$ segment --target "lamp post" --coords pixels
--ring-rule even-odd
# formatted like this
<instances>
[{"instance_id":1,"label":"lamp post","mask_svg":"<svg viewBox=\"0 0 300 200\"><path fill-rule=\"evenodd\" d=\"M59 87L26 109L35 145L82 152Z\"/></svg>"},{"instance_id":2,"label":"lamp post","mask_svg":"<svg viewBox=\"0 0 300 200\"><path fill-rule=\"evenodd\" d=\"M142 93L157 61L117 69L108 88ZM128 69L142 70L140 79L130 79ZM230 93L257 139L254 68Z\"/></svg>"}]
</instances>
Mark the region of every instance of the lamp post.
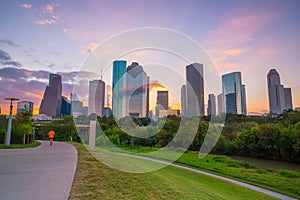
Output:
<instances>
[{"instance_id":1,"label":"lamp post","mask_svg":"<svg viewBox=\"0 0 300 200\"><path fill-rule=\"evenodd\" d=\"M9 100L10 102L10 114L9 118L7 131L6 138L6 146L10 146L11 131L12 119L12 112L13 104L12 106L13 101L17 101L20 99L14 98L5 98L5 100Z\"/></svg>"}]
</instances>

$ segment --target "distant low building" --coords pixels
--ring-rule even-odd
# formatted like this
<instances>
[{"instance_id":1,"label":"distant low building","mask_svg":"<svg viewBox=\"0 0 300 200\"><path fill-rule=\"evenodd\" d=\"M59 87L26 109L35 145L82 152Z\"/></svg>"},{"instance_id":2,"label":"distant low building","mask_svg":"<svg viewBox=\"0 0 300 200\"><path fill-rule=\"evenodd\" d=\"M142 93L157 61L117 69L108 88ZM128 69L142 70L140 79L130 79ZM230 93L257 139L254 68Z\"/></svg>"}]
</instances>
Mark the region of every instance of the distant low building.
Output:
<instances>
[{"instance_id":1,"label":"distant low building","mask_svg":"<svg viewBox=\"0 0 300 200\"><path fill-rule=\"evenodd\" d=\"M47 121L52 120L52 116L49 116L45 114L36 114L38 115L33 115L33 117L32 117L34 121Z\"/></svg>"},{"instance_id":2,"label":"distant low building","mask_svg":"<svg viewBox=\"0 0 300 200\"><path fill-rule=\"evenodd\" d=\"M177 110L170 109L166 110L159 110L158 116L157 117L161 118L166 117L170 115L172 115L179 116L180 112L180 110Z\"/></svg>"},{"instance_id":3,"label":"distant low building","mask_svg":"<svg viewBox=\"0 0 300 200\"><path fill-rule=\"evenodd\" d=\"M17 113L18 113L22 112L26 110L32 114L33 114L33 104L35 103L28 101L21 101L17 103Z\"/></svg>"}]
</instances>

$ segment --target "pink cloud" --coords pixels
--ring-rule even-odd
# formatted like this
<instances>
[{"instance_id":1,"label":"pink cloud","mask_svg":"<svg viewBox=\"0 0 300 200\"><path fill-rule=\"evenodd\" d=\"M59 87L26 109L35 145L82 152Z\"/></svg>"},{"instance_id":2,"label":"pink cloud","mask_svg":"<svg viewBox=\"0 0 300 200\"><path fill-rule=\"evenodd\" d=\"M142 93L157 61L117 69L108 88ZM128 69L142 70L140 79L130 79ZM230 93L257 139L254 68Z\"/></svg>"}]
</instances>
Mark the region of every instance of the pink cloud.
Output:
<instances>
[{"instance_id":1,"label":"pink cloud","mask_svg":"<svg viewBox=\"0 0 300 200\"><path fill-rule=\"evenodd\" d=\"M33 6L32 5L28 3L25 3L20 6L27 9L29 9Z\"/></svg>"},{"instance_id":2,"label":"pink cloud","mask_svg":"<svg viewBox=\"0 0 300 200\"><path fill-rule=\"evenodd\" d=\"M93 42L89 44L86 46L86 51L87 53L91 53L99 44L95 42Z\"/></svg>"},{"instance_id":3,"label":"pink cloud","mask_svg":"<svg viewBox=\"0 0 300 200\"><path fill-rule=\"evenodd\" d=\"M45 25L50 24L48 25L55 24L56 24L56 21L52 19L48 19L50 20L46 19L44 20L36 20L35 23L41 25Z\"/></svg>"},{"instance_id":4,"label":"pink cloud","mask_svg":"<svg viewBox=\"0 0 300 200\"><path fill-rule=\"evenodd\" d=\"M228 47L233 48L237 45L242 45L250 42L255 38L255 34L277 16L276 14L272 13L260 13L262 14L244 16L236 17L230 17L225 20L219 24L214 31L212 31L209 37L205 42L209 45L226 45L228 49Z\"/></svg>"},{"instance_id":5,"label":"pink cloud","mask_svg":"<svg viewBox=\"0 0 300 200\"><path fill-rule=\"evenodd\" d=\"M54 11L54 6L49 4L46 4L44 8L44 12L47 13L48 13L52 14Z\"/></svg>"}]
</instances>

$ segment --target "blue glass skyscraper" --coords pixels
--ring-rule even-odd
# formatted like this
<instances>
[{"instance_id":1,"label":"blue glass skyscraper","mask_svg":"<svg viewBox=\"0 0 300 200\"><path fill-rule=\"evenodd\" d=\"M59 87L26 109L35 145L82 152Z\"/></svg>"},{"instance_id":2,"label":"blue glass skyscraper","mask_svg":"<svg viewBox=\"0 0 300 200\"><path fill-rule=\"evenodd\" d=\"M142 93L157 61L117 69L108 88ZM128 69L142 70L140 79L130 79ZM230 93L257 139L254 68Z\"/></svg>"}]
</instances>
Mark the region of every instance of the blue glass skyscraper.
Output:
<instances>
[{"instance_id":1,"label":"blue glass skyscraper","mask_svg":"<svg viewBox=\"0 0 300 200\"><path fill-rule=\"evenodd\" d=\"M222 76L222 84L223 96L225 111L225 113L240 114L246 114L246 99L245 88L242 84L241 72L231 72L233 73L226 74Z\"/></svg>"},{"instance_id":2,"label":"blue glass skyscraper","mask_svg":"<svg viewBox=\"0 0 300 200\"><path fill-rule=\"evenodd\" d=\"M126 72L126 61L122 60L117 60L113 62L113 71L112 90L112 109L113 115L119 118L122 116L122 109L123 111L122 104L123 100L122 99L122 93L124 81L122 78L123 76Z\"/></svg>"}]
</instances>

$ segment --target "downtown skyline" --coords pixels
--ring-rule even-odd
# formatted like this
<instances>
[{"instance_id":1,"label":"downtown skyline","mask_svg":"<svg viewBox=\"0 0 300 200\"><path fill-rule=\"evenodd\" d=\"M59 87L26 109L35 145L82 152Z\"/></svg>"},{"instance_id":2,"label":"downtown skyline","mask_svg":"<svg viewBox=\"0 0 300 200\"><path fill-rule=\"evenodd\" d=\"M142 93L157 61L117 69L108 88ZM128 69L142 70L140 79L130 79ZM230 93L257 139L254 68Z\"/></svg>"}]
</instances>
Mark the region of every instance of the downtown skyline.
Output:
<instances>
[{"instance_id":1,"label":"downtown skyline","mask_svg":"<svg viewBox=\"0 0 300 200\"><path fill-rule=\"evenodd\" d=\"M272 1L242 2L235 1L221 2L210 2L192 1L187 3L179 1L165 2L118 2L114 1L108 2L89 1L85 3L77 1L33 1L11 2L2 2L1 11L2 19L0 23L2 27L7 27L0 32L0 105L3 113L7 113L9 106L3 99L10 96L16 97L26 101L33 101L35 113L40 104L48 79L49 73L58 73L62 75L63 96L68 96L72 91L72 86L76 72L80 70L80 65L89 53L100 43L111 36L130 29L150 26L168 28L181 32L191 37L205 48L215 63L220 75L236 71L241 71L243 75L243 82L247 87L247 109L249 114L253 112L264 113L269 111L266 75L270 69L275 68L280 72L282 82L288 87L292 88L293 100L293 107L300 107L300 88L298 77L300 70L298 66L297 53L300 49L300 41L298 35L300 34L299 17L297 1ZM123 58L131 62L137 62L146 65L153 59L153 54L128 55ZM180 71L184 71L184 66L180 62L165 60L162 56L155 60L157 62L166 63ZM137 18L130 14L133 9L143 13L142 17ZM79 72L84 73L92 79L99 79L99 75L88 72ZM123 12L113 13L114 7L121 7ZM107 78L106 82L111 83L110 71L106 74ZM180 99L180 93L176 92L177 98ZM208 98L205 94L205 105ZM159 81L152 78L151 81ZM13 14L18 11L18 15Z\"/></svg>"}]
</instances>

